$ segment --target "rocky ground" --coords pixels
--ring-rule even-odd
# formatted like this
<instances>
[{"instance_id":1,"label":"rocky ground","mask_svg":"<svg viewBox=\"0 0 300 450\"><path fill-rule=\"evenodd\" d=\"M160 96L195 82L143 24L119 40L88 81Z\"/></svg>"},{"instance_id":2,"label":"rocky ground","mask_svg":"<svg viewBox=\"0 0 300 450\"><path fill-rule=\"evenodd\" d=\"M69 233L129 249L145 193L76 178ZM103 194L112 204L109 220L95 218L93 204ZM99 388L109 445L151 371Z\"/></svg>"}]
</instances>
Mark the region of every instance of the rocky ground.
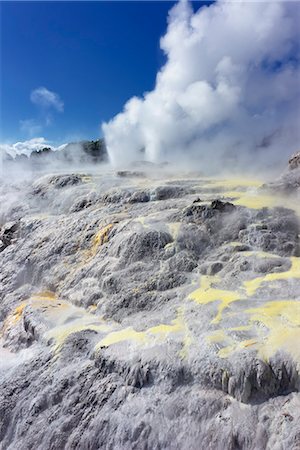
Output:
<instances>
[{"instance_id":1,"label":"rocky ground","mask_svg":"<svg viewBox=\"0 0 300 450\"><path fill-rule=\"evenodd\" d=\"M0 438L3 449L221 449L257 449L288 450L300 448L300 295L299 184L290 189L281 188L300 167L289 168L285 180L266 185L262 181L242 179L208 179L198 174L176 174L149 166L116 173L102 169L96 172L36 174L21 183L4 177L0 189L0 286L1 356L0 381L1 388Z\"/></svg>"}]
</instances>

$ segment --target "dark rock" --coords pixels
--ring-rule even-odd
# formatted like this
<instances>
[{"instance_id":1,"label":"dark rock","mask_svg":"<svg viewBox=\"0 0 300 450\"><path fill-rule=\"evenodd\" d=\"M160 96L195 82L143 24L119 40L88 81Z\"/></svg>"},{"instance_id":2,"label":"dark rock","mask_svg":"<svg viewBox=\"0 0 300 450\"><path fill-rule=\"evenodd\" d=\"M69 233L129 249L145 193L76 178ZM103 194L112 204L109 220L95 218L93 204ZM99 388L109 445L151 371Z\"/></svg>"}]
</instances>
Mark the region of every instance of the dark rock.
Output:
<instances>
[{"instance_id":1,"label":"dark rock","mask_svg":"<svg viewBox=\"0 0 300 450\"><path fill-rule=\"evenodd\" d=\"M220 262L214 262L208 267L207 274L210 275L214 275L219 272L223 268L223 264Z\"/></svg>"},{"instance_id":2,"label":"dark rock","mask_svg":"<svg viewBox=\"0 0 300 450\"><path fill-rule=\"evenodd\" d=\"M63 188L67 186L73 186L83 182L81 176L77 175L59 175L61 176L56 176L51 179L50 182L51 183L58 189Z\"/></svg>"},{"instance_id":3,"label":"dark rock","mask_svg":"<svg viewBox=\"0 0 300 450\"><path fill-rule=\"evenodd\" d=\"M141 260L145 258L154 258L159 257L161 251L168 243L172 242L172 238L170 234L166 232L153 230L149 231L144 231L130 235L128 239L124 241L119 249L119 254L124 262L128 263Z\"/></svg>"},{"instance_id":4,"label":"dark rock","mask_svg":"<svg viewBox=\"0 0 300 450\"><path fill-rule=\"evenodd\" d=\"M148 192L144 191L137 191L133 193L128 200L129 203L144 203L150 201L150 195Z\"/></svg>"},{"instance_id":5,"label":"dark rock","mask_svg":"<svg viewBox=\"0 0 300 450\"><path fill-rule=\"evenodd\" d=\"M197 263L196 259L191 256L188 252L183 250L184 251L177 252L166 261L166 266L170 271L179 272L190 272L196 268L197 267Z\"/></svg>"},{"instance_id":6,"label":"dark rock","mask_svg":"<svg viewBox=\"0 0 300 450\"><path fill-rule=\"evenodd\" d=\"M198 203L202 201L199 196L198 198L196 198L193 202L193 204Z\"/></svg>"},{"instance_id":7,"label":"dark rock","mask_svg":"<svg viewBox=\"0 0 300 450\"><path fill-rule=\"evenodd\" d=\"M212 217L219 213L230 213L236 210L236 206L229 202L224 202L220 200L215 200L209 205L200 205L194 204L191 206L186 208L183 213L185 217L190 217L195 220L211 218Z\"/></svg>"},{"instance_id":8,"label":"dark rock","mask_svg":"<svg viewBox=\"0 0 300 450\"><path fill-rule=\"evenodd\" d=\"M298 152L293 155L292 156L289 160L289 169L292 170L299 168L300 168L300 152Z\"/></svg>"},{"instance_id":9,"label":"dark rock","mask_svg":"<svg viewBox=\"0 0 300 450\"><path fill-rule=\"evenodd\" d=\"M176 241L176 245L179 251L184 250L188 251L188 252L192 253L192 257L198 258L203 254L210 244L210 238L207 232L193 224L189 224L187 225L183 225L180 229Z\"/></svg>"},{"instance_id":10,"label":"dark rock","mask_svg":"<svg viewBox=\"0 0 300 450\"><path fill-rule=\"evenodd\" d=\"M134 171L125 170L121 170L123 171L117 171L117 173L116 173L118 177L124 178L137 177L142 177L146 175L142 172Z\"/></svg>"},{"instance_id":11,"label":"dark rock","mask_svg":"<svg viewBox=\"0 0 300 450\"><path fill-rule=\"evenodd\" d=\"M16 236L16 234L19 228L19 223L17 222L9 222L3 226L0 232L0 252L2 251L9 246L12 242L12 241Z\"/></svg>"},{"instance_id":12,"label":"dark rock","mask_svg":"<svg viewBox=\"0 0 300 450\"><path fill-rule=\"evenodd\" d=\"M186 194L186 189L185 189L181 186L160 186L156 188L151 192L151 200L166 200L168 199L181 197Z\"/></svg>"}]
</instances>

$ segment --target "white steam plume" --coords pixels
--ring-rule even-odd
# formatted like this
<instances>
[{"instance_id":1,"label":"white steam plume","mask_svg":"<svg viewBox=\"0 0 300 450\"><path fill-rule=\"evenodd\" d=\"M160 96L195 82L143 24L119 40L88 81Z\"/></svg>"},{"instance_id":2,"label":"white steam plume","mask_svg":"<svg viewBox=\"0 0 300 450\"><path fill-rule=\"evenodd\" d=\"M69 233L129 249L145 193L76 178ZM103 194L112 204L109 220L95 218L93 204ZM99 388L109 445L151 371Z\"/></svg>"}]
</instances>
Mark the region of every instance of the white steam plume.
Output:
<instances>
[{"instance_id":1,"label":"white steam plume","mask_svg":"<svg viewBox=\"0 0 300 450\"><path fill-rule=\"evenodd\" d=\"M142 99L135 97L126 102L124 111L102 126L111 162L116 165L144 158L153 162L167 160L214 170L224 166L233 167L248 163L254 167L271 165L284 161L300 144L299 126L300 114L299 106L300 56L299 52L300 30L300 2L232 2L221 0L207 7L201 7L195 14L187 1L181 1L170 12L167 32L161 40L161 47L167 57L167 62L157 75L155 90L145 93Z\"/></svg>"}]
</instances>

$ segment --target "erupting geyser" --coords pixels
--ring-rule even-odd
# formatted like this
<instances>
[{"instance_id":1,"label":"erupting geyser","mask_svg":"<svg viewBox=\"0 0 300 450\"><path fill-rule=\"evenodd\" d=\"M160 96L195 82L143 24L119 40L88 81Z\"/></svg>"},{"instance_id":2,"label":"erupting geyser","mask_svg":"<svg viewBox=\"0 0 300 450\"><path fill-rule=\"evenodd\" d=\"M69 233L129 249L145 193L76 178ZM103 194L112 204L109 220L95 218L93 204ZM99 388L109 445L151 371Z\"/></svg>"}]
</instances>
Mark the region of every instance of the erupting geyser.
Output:
<instances>
[{"instance_id":1,"label":"erupting geyser","mask_svg":"<svg viewBox=\"0 0 300 450\"><path fill-rule=\"evenodd\" d=\"M134 97L127 102L123 111L108 123L102 125L111 160L114 165L127 164L131 161L144 158L151 161L178 161L187 167L200 167L207 170L224 169L224 165L231 169L237 165L241 167L251 164L254 171L260 166L269 167L279 162L283 163L299 147L300 87L299 51L300 35L300 13L294 2L268 2L218 1L208 6L203 6L195 14L187 1L181 1L170 12L168 29L161 41L161 47L168 59L157 75L155 90L144 94L143 98Z\"/></svg>"}]
</instances>

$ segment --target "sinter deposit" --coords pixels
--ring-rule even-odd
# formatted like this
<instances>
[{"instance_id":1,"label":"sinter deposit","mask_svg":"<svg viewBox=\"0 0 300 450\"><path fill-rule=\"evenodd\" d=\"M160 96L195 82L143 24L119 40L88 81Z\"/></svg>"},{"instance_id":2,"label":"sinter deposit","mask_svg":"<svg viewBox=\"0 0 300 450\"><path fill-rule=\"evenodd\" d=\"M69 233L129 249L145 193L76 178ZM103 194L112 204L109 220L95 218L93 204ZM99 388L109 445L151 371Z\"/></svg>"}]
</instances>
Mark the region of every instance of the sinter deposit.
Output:
<instances>
[{"instance_id":1,"label":"sinter deposit","mask_svg":"<svg viewBox=\"0 0 300 450\"><path fill-rule=\"evenodd\" d=\"M198 174L175 175L150 165L138 165L131 171L87 173L68 173L36 174L21 183L4 179L1 185L0 235L1 405L0 439L3 449L94 449L103 448L126 449L300 449L300 304L299 185L294 181L300 165L291 159L290 168L278 182L264 184L263 180L233 179L208 179Z\"/></svg>"}]
</instances>

